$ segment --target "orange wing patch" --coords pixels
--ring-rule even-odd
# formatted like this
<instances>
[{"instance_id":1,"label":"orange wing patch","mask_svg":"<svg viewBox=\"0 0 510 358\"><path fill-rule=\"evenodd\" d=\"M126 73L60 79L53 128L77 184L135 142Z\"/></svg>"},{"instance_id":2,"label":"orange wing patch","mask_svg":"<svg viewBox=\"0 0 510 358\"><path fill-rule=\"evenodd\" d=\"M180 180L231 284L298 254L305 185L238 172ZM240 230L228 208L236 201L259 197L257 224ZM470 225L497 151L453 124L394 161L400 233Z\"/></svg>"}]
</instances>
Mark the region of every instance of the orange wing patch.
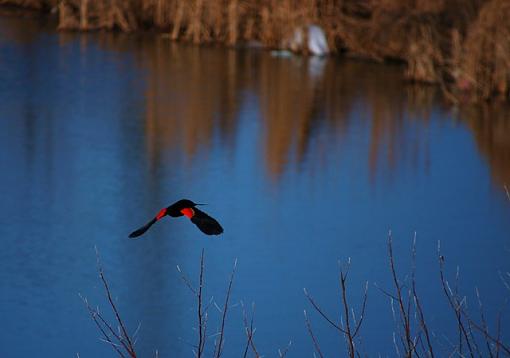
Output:
<instances>
[{"instance_id":1,"label":"orange wing patch","mask_svg":"<svg viewBox=\"0 0 510 358\"><path fill-rule=\"evenodd\" d=\"M195 214L194 210L191 208L185 208L181 210L181 213L187 217L191 219Z\"/></svg>"}]
</instances>

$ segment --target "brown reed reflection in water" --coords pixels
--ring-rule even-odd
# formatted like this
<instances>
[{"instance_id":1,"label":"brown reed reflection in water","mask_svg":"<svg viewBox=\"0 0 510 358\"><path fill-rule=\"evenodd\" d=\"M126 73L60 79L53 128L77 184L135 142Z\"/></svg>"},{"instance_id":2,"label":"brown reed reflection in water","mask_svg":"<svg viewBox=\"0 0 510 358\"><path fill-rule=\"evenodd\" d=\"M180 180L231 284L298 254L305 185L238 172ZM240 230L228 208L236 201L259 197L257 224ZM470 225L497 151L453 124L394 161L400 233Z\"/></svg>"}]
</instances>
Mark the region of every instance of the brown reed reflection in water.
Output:
<instances>
[{"instance_id":1,"label":"brown reed reflection in water","mask_svg":"<svg viewBox=\"0 0 510 358\"><path fill-rule=\"evenodd\" d=\"M276 181L287 168L296 169L310 157L314 168L326 166L326 154L331 143L341 145L357 125L370 131L366 151L356 160L365 161L372 181L380 170L390 173L406 163L427 170L429 163L429 139L427 132L432 111L442 111L436 88L427 86L404 85L400 67L329 59L293 57L289 58L275 57L264 51L227 50L213 47L199 47L178 44L150 35L135 37L111 34L80 35L65 33L58 35L60 46L65 47L78 39L84 57L89 47L98 45L106 51L133 55L142 68L142 77L145 84L145 126L148 157L155 166L162 151L181 149L189 161L200 150L210 148L216 135L220 144L232 151L237 137L241 107L248 96L255 101L261 118L260 147L268 175ZM496 185L510 182L510 121L508 108L503 104L487 104L461 108L458 118L470 129L481 154L486 158ZM4 40L26 45L36 41L42 29L36 26L28 26L17 19L3 31ZM319 138L315 137L319 130L323 135ZM3 18L2 22L10 22L9 18Z\"/></svg>"},{"instance_id":2,"label":"brown reed reflection in water","mask_svg":"<svg viewBox=\"0 0 510 358\"><path fill-rule=\"evenodd\" d=\"M322 83L322 73L313 76L308 72L311 61L283 59L275 59L264 55L260 64L260 84L258 88L258 96L260 100L261 111L264 124L264 155L268 171L272 176L277 177L283 172L288 160L292 146L296 147L296 160L301 161L304 155L310 138L310 132L320 104L319 94ZM322 72L323 63L316 63L317 70Z\"/></svg>"},{"instance_id":3,"label":"brown reed reflection in water","mask_svg":"<svg viewBox=\"0 0 510 358\"><path fill-rule=\"evenodd\" d=\"M495 103L491 104L486 104L464 108L460 113L460 117L468 126L472 132L479 151L487 161L491 172L492 177L495 181L496 186L501 187L510 183L510 108L507 104L501 103Z\"/></svg>"},{"instance_id":4,"label":"brown reed reflection in water","mask_svg":"<svg viewBox=\"0 0 510 358\"><path fill-rule=\"evenodd\" d=\"M210 49L205 57L200 48L191 46L180 46L164 41L162 45L158 45L143 54L144 65L148 66L146 97L146 127L149 157L156 155L158 151L179 146L191 158L200 147L210 147L215 130L219 130L219 134L226 143L231 142L235 139L238 111L242 101L239 80L243 78L243 74L239 74L238 55L235 51L226 51Z\"/></svg>"},{"instance_id":5,"label":"brown reed reflection in water","mask_svg":"<svg viewBox=\"0 0 510 358\"><path fill-rule=\"evenodd\" d=\"M162 40L143 51L143 65L148 69L146 99L146 125L149 157L158 156L158 151L180 146L188 159L192 158L200 147L209 148L215 133L221 136L221 143L231 148L235 140L241 106L247 94L255 97L260 108L262 128L260 135L261 150L268 175L276 181L287 168L298 168L313 149L312 160L324 165L328 145L342 143L357 121L369 130L367 157L358 159L366 162L372 182L379 171L391 173L404 164L427 171L430 164L428 128L432 111L442 111L437 89L430 86L405 85L398 67L348 61L335 62L331 59L274 57L265 52L227 50L178 45ZM470 112L465 121L473 132L482 153L489 158L492 173L498 183L510 181L508 118L503 118L505 111L494 108L497 120L486 111ZM311 144L315 134L320 128L325 135Z\"/></svg>"},{"instance_id":6,"label":"brown reed reflection in water","mask_svg":"<svg viewBox=\"0 0 510 358\"><path fill-rule=\"evenodd\" d=\"M328 144L332 142L341 143L350 131L354 121L360 121L370 128L370 143L368 163L371 176L374 176L381 161L392 166L396 162L393 139L400 140L403 121L401 113L404 103L403 88L398 75L390 69L389 73L382 71L373 65L350 62L337 63L317 58L276 61L269 58L261 63L261 84L259 92L266 131L265 136L265 155L268 171L273 178L277 178L284 170L287 165L298 166L310 149L308 144L319 127L325 128L326 136L317 145L323 149L315 154L313 159L324 162ZM383 147L388 147L387 161L379 156ZM291 152L295 154L293 158L296 163L290 163Z\"/></svg>"}]
</instances>

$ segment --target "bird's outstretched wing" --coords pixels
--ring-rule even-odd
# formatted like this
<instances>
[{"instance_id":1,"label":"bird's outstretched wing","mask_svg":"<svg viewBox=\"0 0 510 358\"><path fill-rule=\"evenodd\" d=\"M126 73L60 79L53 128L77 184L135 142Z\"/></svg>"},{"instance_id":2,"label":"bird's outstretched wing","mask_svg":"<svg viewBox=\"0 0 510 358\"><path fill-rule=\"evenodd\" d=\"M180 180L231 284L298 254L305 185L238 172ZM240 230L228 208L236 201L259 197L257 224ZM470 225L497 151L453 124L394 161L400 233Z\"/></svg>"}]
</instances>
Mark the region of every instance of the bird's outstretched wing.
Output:
<instances>
[{"instance_id":1,"label":"bird's outstretched wing","mask_svg":"<svg viewBox=\"0 0 510 358\"><path fill-rule=\"evenodd\" d=\"M223 233L223 229L219 223L213 218L204 212L200 210L195 207L193 210L194 214L190 220L204 233L208 235L218 235Z\"/></svg>"},{"instance_id":2,"label":"bird's outstretched wing","mask_svg":"<svg viewBox=\"0 0 510 358\"><path fill-rule=\"evenodd\" d=\"M129 233L129 238L136 238L140 236L146 232L158 219L155 217L149 222L143 226L134 231L130 234Z\"/></svg>"}]
</instances>

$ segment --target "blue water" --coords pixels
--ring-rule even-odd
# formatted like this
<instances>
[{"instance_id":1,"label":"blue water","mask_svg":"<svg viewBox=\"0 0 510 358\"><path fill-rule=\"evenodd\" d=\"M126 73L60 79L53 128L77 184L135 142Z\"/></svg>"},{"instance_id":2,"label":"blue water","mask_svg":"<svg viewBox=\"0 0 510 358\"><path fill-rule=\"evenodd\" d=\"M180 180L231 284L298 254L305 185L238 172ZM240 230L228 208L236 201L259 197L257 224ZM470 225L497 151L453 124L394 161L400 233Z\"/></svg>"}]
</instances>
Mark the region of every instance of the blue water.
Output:
<instances>
[{"instance_id":1,"label":"blue water","mask_svg":"<svg viewBox=\"0 0 510 358\"><path fill-rule=\"evenodd\" d=\"M249 309L255 302L255 341L258 352L270 358L292 341L288 357L313 356L313 345L304 323L303 312L306 308L324 356L346 356L346 342L312 308L302 292L305 288L338 323L341 315L338 263L351 259L348 294L358 316L366 280L369 287L367 311L361 331L360 352L372 356L395 356L392 332L396 331L389 300L375 285L393 291L387 256L388 231L392 231L398 273L403 281L410 272L412 239L417 234L417 286L438 356L448 356L457 337L455 318L441 290L437 260L438 240L451 281L460 267L460 288L475 319L479 319L474 287L479 287L491 328L508 293L498 275L510 271L510 202L502 186L510 181L510 117L505 105L450 107L433 87L410 86L401 79L402 67L331 59L276 58L267 52L200 47L172 43L155 35L83 34L58 33L41 21L0 16L0 234L0 316L2 321L0 357L86 357L115 356L115 352L103 342L78 293L113 319L96 270L96 246L118 307L130 332L138 328L136 348L139 356L191 356L196 339L196 301L176 270L178 264L195 284L198 278L201 249L205 249L205 294L221 307L234 261L238 260L226 326L225 357L241 357L246 343L240 301ZM226 230L221 237L206 237L184 218L160 222L138 240L127 239L127 234L154 216L163 207L182 197L209 204L203 209L218 219ZM207 330L212 336L218 328L221 314L212 306ZM508 314L502 318L504 339L509 339ZM206 352L212 352L215 337L208 337Z\"/></svg>"}]
</instances>

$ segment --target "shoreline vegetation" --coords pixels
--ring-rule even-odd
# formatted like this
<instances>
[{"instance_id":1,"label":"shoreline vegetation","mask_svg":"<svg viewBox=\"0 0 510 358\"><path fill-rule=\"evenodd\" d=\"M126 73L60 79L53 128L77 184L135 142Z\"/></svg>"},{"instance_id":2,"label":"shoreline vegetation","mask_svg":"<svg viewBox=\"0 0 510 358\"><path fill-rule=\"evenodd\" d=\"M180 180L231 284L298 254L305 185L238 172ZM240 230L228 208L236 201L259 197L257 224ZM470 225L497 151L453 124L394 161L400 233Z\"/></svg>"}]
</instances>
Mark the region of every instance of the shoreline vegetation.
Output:
<instances>
[{"instance_id":1,"label":"shoreline vegetation","mask_svg":"<svg viewBox=\"0 0 510 358\"><path fill-rule=\"evenodd\" d=\"M64 31L84 31L113 30L125 32L156 30L171 40L191 42L196 44L219 43L228 46L246 46L290 51L306 55L310 52L309 39L312 35L311 28L318 29L324 36L329 53L377 61L401 61L405 63L405 76L408 81L440 85L447 99L454 103L510 99L510 21L510 2L506 0L301 0L35 0L0 0L0 5L12 5L54 14L58 19L58 29Z\"/></svg>"},{"instance_id":2,"label":"shoreline vegetation","mask_svg":"<svg viewBox=\"0 0 510 358\"><path fill-rule=\"evenodd\" d=\"M448 305L449 315L455 327L454 332L437 332L427 324L427 316L417 288L416 271L416 232L412 241L411 254L411 268L403 274L397 267L397 259L393 251L393 238L390 230L387 243L387 256L392 288L383 287L373 284L381 296L389 299L393 318L393 346L398 357L490 357L510 356L510 343L504 341L503 326L503 314L510 296L502 297L502 303L495 317L487 317L479 290L475 287L476 300L472 300L459 290L460 278L458 266L453 280L449 281L445 259L438 241L437 254L438 265L437 276L443 295ZM320 337L314 332L310 317L323 321L332 329L338 332L338 350L350 358L367 356L362 339L362 331L368 299L369 283L365 282L360 302L353 302L348 279L351 262L350 257L346 263L339 263L339 293L340 317L335 317L326 312L304 287L304 295L309 305L312 315L304 309L304 326L310 338L310 344L314 357L324 357L320 342ZM237 305L231 303L232 289L238 261L235 261L226 286L224 300L218 303L212 298L206 299L204 278L205 274L205 254L202 248L198 281L194 282L177 265L177 270L184 284L192 293L196 315L196 342L191 344L194 357L198 358L208 356L220 358L225 347L225 325L228 318L229 309ZM136 358L135 342L138 329L131 336L115 304L99 258L99 254L96 248L99 277L105 290L105 294L114 317L109 321L99 308L94 308L84 297L80 295L91 317L101 334L102 340L113 348L118 356ZM254 304L252 304L251 313L247 313L245 306L241 300L242 320L246 341L238 350L242 357L262 357L262 350L255 345ZM510 294L510 272L500 273L499 278ZM286 347L277 349L278 357L283 358L292 347L292 340ZM217 322L210 322L217 316ZM157 349L154 356L159 357ZM213 315L214 307L218 312Z\"/></svg>"}]
</instances>

